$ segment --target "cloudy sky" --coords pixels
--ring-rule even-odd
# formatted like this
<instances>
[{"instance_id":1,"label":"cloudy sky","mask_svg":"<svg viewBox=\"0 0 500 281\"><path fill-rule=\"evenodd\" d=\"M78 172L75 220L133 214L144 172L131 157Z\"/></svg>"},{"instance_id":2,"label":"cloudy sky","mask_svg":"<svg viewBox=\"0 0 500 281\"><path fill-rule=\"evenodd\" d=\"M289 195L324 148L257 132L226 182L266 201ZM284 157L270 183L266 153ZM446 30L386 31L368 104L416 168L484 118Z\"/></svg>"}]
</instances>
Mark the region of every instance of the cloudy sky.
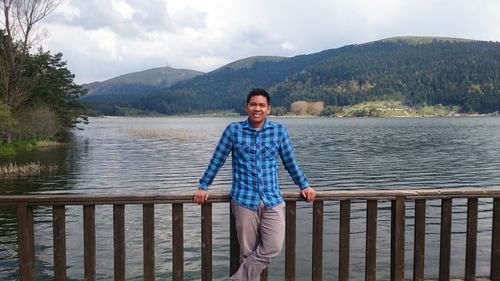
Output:
<instances>
[{"instance_id":1,"label":"cloudy sky","mask_svg":"<svg viewBox=\"0 0 500 281\"><path fill-rule=\"evenodd\" d=\"M322 50L367 42L394 36L443 36L492 41L500 41L500 0L494 0L273 0L66 0L42 23L46 36L41 45L53 52L62 52L70 70L75 74L77 83L86 83L105 80L124 74L156 67L184 68L207 72L239 59L261 55L291 56L314 53Z\"/></svg>"}]
</instances>

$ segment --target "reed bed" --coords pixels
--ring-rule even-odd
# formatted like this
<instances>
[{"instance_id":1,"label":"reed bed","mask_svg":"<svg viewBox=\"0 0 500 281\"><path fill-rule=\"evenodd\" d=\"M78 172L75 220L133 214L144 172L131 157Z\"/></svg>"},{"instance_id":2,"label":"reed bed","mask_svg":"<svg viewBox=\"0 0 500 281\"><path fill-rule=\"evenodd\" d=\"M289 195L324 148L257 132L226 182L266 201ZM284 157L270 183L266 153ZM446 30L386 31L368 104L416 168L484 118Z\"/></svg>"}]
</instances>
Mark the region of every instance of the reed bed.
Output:
<instances>
[{"instance_id":1,"label":"reed bed","mask_svg":"<svg viewBox=\"0 0 500 281\"><path fill-rule=\"evenodd\" d=\"M135 130L128 130L126 133L137 137L146 138L166 140L174 140L182 142L187 142L203 138L203 136L199 135L192 134L181 130L165 129L137 129Z\"/></svg>"},{"instance_id":2,"label":"reed bed","mask_svg":"<svg viewBox=\"0 0 500 281\"><path fill-rule=\"evenodd\" d=\"M26 163L20 164L15 163L1 164L0 167L0 177L31 176L36 176L42 173L47 172L54 172L60 169L60 167L56 165L49 165L32 162Z\"/></svg>"}]
</instances>

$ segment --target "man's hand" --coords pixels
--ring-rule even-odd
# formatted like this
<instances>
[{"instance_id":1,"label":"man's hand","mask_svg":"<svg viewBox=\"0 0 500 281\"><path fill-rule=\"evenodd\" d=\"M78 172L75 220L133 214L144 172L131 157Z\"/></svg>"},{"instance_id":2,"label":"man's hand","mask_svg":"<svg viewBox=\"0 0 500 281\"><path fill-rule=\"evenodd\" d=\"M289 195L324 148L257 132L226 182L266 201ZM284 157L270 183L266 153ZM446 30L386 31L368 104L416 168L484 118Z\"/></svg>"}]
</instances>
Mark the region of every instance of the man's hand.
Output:
<instances>
[{"instance_id":1,"label":"man's hand","mask_svg":"<svg viewBox=\"0 0 500 281\"><path fill-rule=\"evenodd\" d=\"M193 199L194 203L199 204L204 204L207 199L208 199L209 195L207 190L205 190L199 189L195 191Z\"/></svg>"},{"instance_id":2,"label":"man's hand","mask_svg":"<svg viewBox=\"0 0 500 281\"><path fill-rule=\"evenodd\" d=\"M310 187L308 187L304 189L301 191L302 198L303 196L307 202L314 202L316 193L314 189Z\"/></svg>"}]
</instances>

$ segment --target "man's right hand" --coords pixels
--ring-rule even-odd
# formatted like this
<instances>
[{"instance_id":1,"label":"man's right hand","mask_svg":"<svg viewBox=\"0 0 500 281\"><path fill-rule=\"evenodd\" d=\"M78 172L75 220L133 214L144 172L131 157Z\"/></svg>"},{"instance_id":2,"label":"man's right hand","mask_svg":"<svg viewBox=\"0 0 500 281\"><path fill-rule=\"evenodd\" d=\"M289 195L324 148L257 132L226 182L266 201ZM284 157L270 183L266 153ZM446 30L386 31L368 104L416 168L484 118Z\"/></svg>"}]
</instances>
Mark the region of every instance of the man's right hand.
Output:
<instances>
[{"instance_id":1,"label":"man's right hand","mask_svg":"<svg viewBox=\"0 0 500 281\"><path fill-rule=\"evenodd\" d=\"M206 200L207 200L209 195L207 190L199 189L195 191L193 199L194 203L199 204L204 204Z\"/></svg>"}]
</instances>

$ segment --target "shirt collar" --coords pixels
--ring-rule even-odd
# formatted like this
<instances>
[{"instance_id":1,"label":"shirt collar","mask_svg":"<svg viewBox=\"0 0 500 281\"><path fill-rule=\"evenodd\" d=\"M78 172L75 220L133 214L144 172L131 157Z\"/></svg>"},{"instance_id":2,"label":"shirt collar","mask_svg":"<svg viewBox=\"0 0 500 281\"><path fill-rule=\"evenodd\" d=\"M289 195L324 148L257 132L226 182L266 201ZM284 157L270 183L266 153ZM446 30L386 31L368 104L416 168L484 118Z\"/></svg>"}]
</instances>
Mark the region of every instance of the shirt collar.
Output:
<instances>
[{"instance_id":1,"label":"shirt collar","mask_svg":"<svg viewBox=\"0 0 500 281\"><path fill-rule=\"evenodd\" d=\"M254 128L252 124L248 118L244 121L243 127L249 129L253 130L257 130L258 129ZM268 121L268 119L266 118L263 126L262 129L267 129L273 126L272 122Z\"/></svg>"}]
</instances>

